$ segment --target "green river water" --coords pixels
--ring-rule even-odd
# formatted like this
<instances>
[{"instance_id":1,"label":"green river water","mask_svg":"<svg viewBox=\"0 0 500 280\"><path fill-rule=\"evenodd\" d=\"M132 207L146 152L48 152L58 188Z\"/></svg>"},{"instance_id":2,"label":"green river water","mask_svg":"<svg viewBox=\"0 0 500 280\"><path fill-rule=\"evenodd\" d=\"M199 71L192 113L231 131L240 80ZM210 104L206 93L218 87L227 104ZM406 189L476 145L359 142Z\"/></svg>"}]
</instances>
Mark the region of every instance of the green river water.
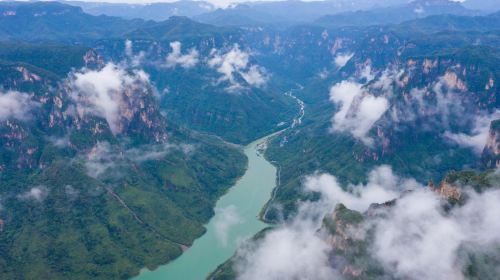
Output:
<instances>
[{"instance_id":1,"label":"green river water","mask_svg":"<svg viewBox=\"0 0 500 280\"><path fill-rule=\"evenodd\" d=\"M200 280L204 279L221 264L231 257L235 252L240 242L249 238L267 226L267 225L259 220L258 216L261 209L271 197L271 193L276 184L276 168L264 158L258 150L258 145L266 143L269 136L252 143L245 147L244 152L248 158L248 168L243 176L216 204L215 215L206 226L207 231L203 236L196 240L192 246L177 259L152 271L145 269L133 280Z\"/></svg>"}]
</instances>

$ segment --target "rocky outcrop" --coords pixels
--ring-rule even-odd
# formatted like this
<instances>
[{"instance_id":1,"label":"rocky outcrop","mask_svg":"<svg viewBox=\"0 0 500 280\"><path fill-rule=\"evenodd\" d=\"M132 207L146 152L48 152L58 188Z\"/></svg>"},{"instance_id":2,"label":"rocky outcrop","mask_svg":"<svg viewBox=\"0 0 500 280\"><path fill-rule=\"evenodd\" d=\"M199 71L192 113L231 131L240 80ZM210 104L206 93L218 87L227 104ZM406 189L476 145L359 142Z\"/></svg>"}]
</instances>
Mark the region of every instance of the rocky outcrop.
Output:
<instances>
[{"instance_id":1,"label":"rocky outcrop","mask_svg":"<svg viewBox=\"0 0 500 280\"><path fill-rule=\"evenodd\" d=\"M345 251L349 249L349 244L353 242L355 238L356 226L363 221L363 216L358 212L349 209L342 204L339 204L331 215L326 217L323 222L324 228L328 233L326 239L329 244L331 244L334 249L338 251Z\"/></svg>"},{"instance_id":2,"label":"rocky outcrop","mask_svg":"<svg viewBox=\"0 0 500 280\"><path fill-rule=\"evenodd\" d=\"M445 179L440 183L438 187L435 187L432 185L429 186L433 191L437 193L444 199L449 201L451 200L455 201L459 201L462 197L462 193L459 187L449 183L447 179Z\"/></svg>"},{"instance_id":3,"label":"rocky outcrop","mask_svg":"<svg viewBox=\"0 0 500 280\"><path fill-rule=\"evenodd\" d=\"M500 167L500 120L496 120L491 123L489 132L487 142L482 154L482 160L485 167L490 168L495 168Z\"/></svg>"}]
</instances>

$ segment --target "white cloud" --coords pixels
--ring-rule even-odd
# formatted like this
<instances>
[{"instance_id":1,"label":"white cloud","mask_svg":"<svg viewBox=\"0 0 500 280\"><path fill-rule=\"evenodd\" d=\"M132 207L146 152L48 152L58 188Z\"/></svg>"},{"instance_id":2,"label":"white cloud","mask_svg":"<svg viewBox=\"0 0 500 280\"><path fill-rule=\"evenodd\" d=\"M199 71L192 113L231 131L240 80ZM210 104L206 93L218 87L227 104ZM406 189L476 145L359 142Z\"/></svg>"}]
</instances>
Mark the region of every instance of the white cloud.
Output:
<instances>
[{"instance_id":1,"label":"white cloud","mask_svg":"<svg viewBox=\"0 0 500 280\"><path fill-rule=\"evenodd\" d=\"M462 147L467 148L471 148L477 154L481 154L487 142L487 137L488 139L490 125L493 120L500 119L500 112L496 111L495 113L488 115L484 115L476 116L474 121L474 125L470 133L470 134L459 132L461 133L454 133L447 131L444 133L444 137L448 139Z\"/></svg>"},{"instance_id":2,"label":"white cloud","mask_svg":"<svg viewBox=\"0 0 500 280\"><path fill-rule=\"evenodd\" d=\"M29 201L42 202L47 196L49 191L45 186L41 185L33 187L28 191L18 195L18 199L25 201Z\"/></svg>"},{"instance_id":3,"label":"white cloud","mask_svg":"<svg viewBox=\"0 0 500 280\"><path fill-rule=\"evenodd\" d=\"M172 52L167 55L166 62L166 67L174 67L178 65L186 69L194 67L198 63L199 59L198 60L199 55L198 51L194 48L190 49L187 54L182 55L181 50L181 43L177 41L169 43L171 48L172 48Z\"/></svg>"},{"instance_id":4,"label":"white cloud","mask_svg":"<svg viewBox=\"0 0 500 280\"><path fill-rule=\"evenodd\" d=\"M218 208L215 210L216 214L214 223L215 231L216 236L218 240L224 247L227 246L228 235L232 227L236 225L240 224L244 222L238 213L236 206L232 205L222 208Z\"/></svg>"},{"instance_id":5,"label":"white cloud","mask_svg":"<svg viewBox=\"0 0 500 280\"><path fill-rule=\"evenodd\" d=\"M126 160L138 163L154 160L160 160L173 151L176 150L188 155L194 151L195 147L189 144L173 144L169 143L155 144L137 146L132 148L120 147L120 148L111 146L108 142L98 142L83 158L85 167L88 175L94 178L98 178L104 175L108 175L112 174L113 169L117 167L125 164Z\"/></svg>"},{"instance_id":6,"label":"white cloud","mask_svg":"<svg viewBox=\"0 0 500 280\"><path fill-rule=\"evenodd\" d=\"M126 106L122 106L125 101L125 95L128 94L133 97L129 91L136 89L139 90L149 83L149 77L143 70L128 72L122 67L109 62L106 66L99 70L94 70L84 69L73 74L70 80L73 89L72 93L72 97L77 103L77 111L81 116L86 113L93 114L105 118L114 134L121 133L121 118L125 115Z\"/></svg>"},{"instance_id":7,"label":"white cloud","mask_svg":"<svg viewBox=\"0 0 500 280\"><path fill-rule=\"evenodd\" d=\"M264 238L239 250L235 269L238 275L237 279L242 280L247 280L304 279L319 280L338 279L338 273L329 265L328 256L330 249L329 245L316 234L318 228L317 224L304 221L280 227L267 234Z\"/></svg>"},{"instance_id":8,"label":"white cloud","mask_svg":"<svg viewBox=\"0 0 500 280\"><path fill-rule=\"evenodd\" d=\"M187 144L176 144L164 143L162 144L144 145L129 149L125 150L124 155L127 159L137 162L142 162L152 160L158 160L163 158L169 153L174 150L182 151L185 155L192 153L195 148L193 145Z\"/></svg>"},{"instance_id":9,"label":"white cloud","mask_svg":"<svg viewBox=\"0 0 500 280\"><path fill-rule=\"evenodd\" d=\"M85 166L87 173L90 177L97 178L104 174L108 173L109 170L117 166L121 158L114 150L113 152L111 145L107 142L98 142L88 154L86 155Z\"/></svg>"},{"instance_id":10,"label":"white cloud","mask_svg":"<svg viewBox=\"0 0 500 280\"><path fill-rule=\"evenodd\" d=\"M125 54L130 57L133 55L133 42L130 40L126 40L125 43Z\"/></svg>"},{"instance_id":11,"label":"white cloud","mask_svg":"<svg viewBox=\"0 0 500 280\"><path fill-rule=\"evenodd\" d=\"M390 218L379 220L376 228L374 250L378 259L399 277L415 279L461 279L460 274L454 267L454 260L462 235L458 225L444 217L440 212L440 200L437 195L429 191L417 191L400 199L390 213Z\"/></svg>"},{"instance_id":12,"label":"white cloud","mask_svg":"<svg viewBox=\"0 0 500 280\"><path fill-rule=\"evenodd\" d=\"M337 55L334 60L335 64L338 68L343 68L349 61L354 55L354 53L345 53L341 54L337 54Z\"/></svg>"},{"instance_id":13,"label":"white cloud","mask_svg":"<svg viewBox=\"0 0 500 280\"><path fill-rule=\"evenodd\" d=\"M5 92L0 92L0 121L6 120L12 118L22 120L26 120L30 115L30 111L34 108L39 105L38 103L31 101L29 95L27 94L16 91L9 91Z\"/></svg>"},{"instance_id":14,"label":"white cloud","mask_svg":"<svg viewBox=\"0 0 500 280\"><path fill-rule=\"evenodd\" d=\"M347 81L343 81L333 86L330 90L330 100L336 104L340 108L332 119L332 127L334 131L348 132L358 139L362 141L367 145L371 145L373 140L366 135L378 119L386 112L389 107L389 102L385 97L372 95L364 90L362 85L355 82Z\"/></svg>"},{"instance_id":15,"label":"white cloud","mask_svg":"<svg viewBox=\"0 0 500 280\"><path fill-rule=\"evenodd\" d=\"M442 202L437 194L427 189L423 189L411 193L397 201L396 205L387 211L387 216L376 221L375 241L374 248L375 255L385 267L399 277L410 279L464 279L463 270L463 261L459 252L462 249L476 251L487 251L487 247L500 245L500 237L498 233L500 229L500 222L497 217L500 213L500 190L492 190L479 194L472 191L468 192L468 202L462 207L457 207L446 213L441 206Z\"/></svg>"},{"instance_id":16,"label":"white cloud","mask_svg":"<svg viewBox=\"0 0 500 280\"><path fill-rule=\"evenodd\" d=\"M400 190L420 186L413 180L400 178L393 174L392 169L387 166L382 166L375 169L369 174L367 185L352 185L348 187L351 192L344 191L333 176L326 174L320 174L308 177L304 185L306 191L322 193L320 201L302 203L295 218L288 223L279 226L268 233L263 239L246 244L238 251L234 268L238 274L238 278L243 280L250 279L341 279L341 275L330 262L329 255L332 248L318 232L321 226L323 217L332 211L337 203L343 203L348 206L363 211L367 209L372 202L383 202L399 197Z\"/></svg>"},{"instance_id":17,"label":"white cloud","mask_svg":"<svg viewBox=\"0 0 500 280\"><path fill-rule=\"evenodd\" d=\"M384 202L397 197L396 204L390 207L377 208L356 230L342 232L356 239L371 236L367 253L382 265L389 278L395 277L405 279L464 279L463 271L467 256L463 250L476 253L487 252L500 246L500 219L500 189L492 189L479 194L471 190L465 191L467 199L464 205L445 210L442 199L439 194L418 184L412 179L405 179L394 175L389 166L382 166L375 169L369 174L367 185L348 186L348 191L342 190L335 177L325 174L311 175L305 182L305 190L321 192L321 197L318 201L301 203L297 214L292 220L273 229L263 238L245 245L238 251L234 267L239 279L342 279L338 272L343 270L345 260L329 257L334 244L326 243L325 232L318 231L324 216L331 214L336 204L342 203L349 208L364 212L369 208L370 204ZM400 197L400 193L407 189L413 190Z\"/></svg>"},{"instance_id":18,"label":"white cloud","mask_svg":"<svg viewBox=\"0 0 500 280\"><path fill-rule=\"evenodd\" d=\"M231 50L223 54L219 51L213 50L211 56L208 62L209 67L215 68L223 76L220 77L218 82L226 81L230 83L229 89L234 90L242 88L241 84L237 80L239 75L248 85L258 87L265 85L267 78L264 68L256 65L249 65L249 53L240 50L239 45L235 44Z\"/></svg>"},{"instance_id":19,"label":"white cloud","mask_svg":"<svg viewBox=\"0 0 500 280\"><path fill-rule=\"evenodd\" d=\"M367 65L362 69L360 74L360 78L363 78L368 82L374 79L375 77L375 76L372 72L372 70L371 65Z\"/></svg>"},{"instance_id":20,"label":"white cloud","mask_svg":"<svg viewBox=\"0 0 500 280\"><path fill-rule=\"evenodd\" d=\"M368 175L368 180L367 184L349 185L346 192L337 181L336 177L329 174L319 174L307 177L304 186L306 190L321 193L323 198L333 207L338 203L343 203L347 208L362 212L367 210L371 203L382 203L397 198L403 190L408 190L423 187L414 180L401 178L394 174L391 167L386 165L382 165L372 170Z\"/></svg>"},{"instance_id":21,"label":"white cloud","mask_svg":"<svg viewBox=\"0 0 500 280\"><path fill-rule=\"evenodd\" d=\"M247 72L241 71L240 74L243 78L248 84L256 87L260 87L264 85L265 85L266 81L265 71L262 67L255 65L251 65Z\"/></svg>"},{"instance_id":22,"label":"white cloud","mask_svg":"<svg viewBox=\"0 0 500 280\"><path fill-rule=\"evenodd\" d=\"M68 147L70 143L69 134L67 134L61 137L54 137L56 136L47 137L47 141L48 139L55 147L62 148Z\"/></svg>"},{"instance_id":23,"label":"white cloud","mask_svg":"<svg viewBox=\"0 0 500 280\"><path fill-rule=\"evenodd\" d=\"M140 51L137 55L134 55L133 48L133 42L130 40L126 40L125 43L125 54L128 61L132 67L138 67L144 59L146 54L145 53L144 51Z\"/></svg>"}]
</instances>

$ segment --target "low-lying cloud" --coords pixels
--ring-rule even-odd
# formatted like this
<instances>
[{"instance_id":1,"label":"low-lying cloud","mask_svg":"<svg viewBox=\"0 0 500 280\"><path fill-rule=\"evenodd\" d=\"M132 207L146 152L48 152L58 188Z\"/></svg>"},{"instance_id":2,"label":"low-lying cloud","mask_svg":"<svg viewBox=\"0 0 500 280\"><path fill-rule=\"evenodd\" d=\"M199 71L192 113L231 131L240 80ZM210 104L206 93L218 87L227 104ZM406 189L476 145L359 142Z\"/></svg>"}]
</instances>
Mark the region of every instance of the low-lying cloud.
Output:
<instances>
[{"instance_id":1,"label":"low-lying cloud","mask_svg":"<svg viewBox=\"0 0 500 280\"><path fill-rule=\"evenodd\" d=\"M388 166L381 166L373 170L368 176L367 185L350 185L346 191L340 187L335 177L327 174L318 174L308 177L304 184L305 190L321 193L321 198L316 202L301 202L297 215L290 221L281 225L267 233L263 238L249 242L240 248L235 259L234 267L239 279L344 279L345 260L332 257L334 245L324 236L325 232L319 231L323 217L332 213L338 203L342 203L349 208L363 212L369 209L371 203L381 203L397 198L396 203L392 206L377 208L378 215L366 217L363 223L352 232L343 232L356 240L371 235L367 255L384 268L384 272L389 278L394 277L406 279L464 279L465 266L468 261L468 254L463 252L499 254L490 249L500 247L500 219L500 189L493 189L480 193L470 190L465 191L467 198L465 205L455 207L447 211L443 206L444 200L438 193L420 185L413 180L396 176ZM492 271L496 269L494 264L490 264Z\"/></svg>"},{"instance_id":2,"label":"low-lying cloud","mask_svg":"<svg viewBox=\"0 0 500 280\"><path fill-rule=\"evenodd\" d=\"M111 130L115 134L121 133L121 119L125 114L123 106L120 105L126 100L124 99L133 97L133 90L142 88L149 83L149 77L143 70L135 70L131 72L126 71L122 66L113 63L109 63L99 70L84 69L71 75L70 82L72 89L71 96L77 105L77 112L81 115L88 113L105 118Z\"/></svg>"},{"instance_id":3,"label":"low-lying cloud","mask_svg":"<svg viewBox=\"0 0 500 280\"><path fill-rule=\"evenodd\" d=\"M329 174L319 174L307 177L304 186L306 190L321 193L324 199L330 204L334 206L338 203L342 203L350 209L363 212L367 210L372 203L382 203L397 198L402 191L415 189L423 186L413 179L400 178L394 174L391 167L386 165L382 165L372 170L368 175L368 183L356 185L350 184L347 187L347 191L341 186L335 177Z\"/></svg>"},{"instance_id":4,"label":"low-lying cloud","mask_svg":"<svg viewBox=\"0 0 500 280\"><path fill-rule=\"evenodd\" d=\"M500 213L500 190L492 190L479 194L472 191L468 191L469 201L462 207L457 207L447 214L442 207L442 201L438 195L428 189L421 189L403 197L397 202L395 206L387 211L387 216L376 221L375 241L373 250L377 258L384 266L396 276L409 279L465 279L463 273L465 260L461 258L460 250L478 252L492 246L496 247L500 246L500 237L498 233L500 229L500 221L496 218Z\"/></svg>"},{"instance_id":5,"label":"low-lying cloud","mask_svg":"<svg viewBox=\"0 0 500 280\"><path fill-rule=\"evenodd\" d=\"M42 185L37 186L31 188L31 189L25 192L18 195L17 197L19 200L26 201L42 202L47 196L49 192L48 188Z\"/></svg>"},{"instance_id":6,"label":"low-lying cloud","mask_svg":"<svg viewBox=\"0 0 500 280\"><path fill-rule=\"evenodd\" d=\"M240 78L244 80L249 86L260 87L264 86L267 80L265 69L257 65L250 65L249 61L250 57L250 53L240 50L239 45L235 44L232 49L225 53L219 50L212 50L211 57L208 61L208 66L215 69L223 76L218 79L218 83L226 81L230 84L227 90L235 90L240 89L243 87L238 80Z\"/></svg>"},{"instance_id":7,"label":"low-lying cloud","mask_svg":"<svg viewBox=\"0 0 500 280\"><path fill-rule=\"evenodd\" d=\"M298 213L290 222L281 225L267 234L262 239L246 244L238 251L234 268L238 274L238 279L260 279L264 280L279 279L341 279L341 273L329 262L329 255L332 248L318 233L323 217L334 209L337 203L345 203L346 206L365 211L372 202L384 202L398 197L402 189L413 188L420 185L413 180L397 177L389 166L381 166L369 173L367 185L349 185L350 192L344 191L334 176L326 174L317 174L309 177L305 180L304 187L306 192L317 192L322 194L321 199L315 202L305 202L300 205Z\"/></svg>"},{"instance_id":8,"label":"low-lying cloud","mask_svg":"<svg viewBox=\"0 0 500 280\"><path fill-rule=\"evenodd\" d=\"M186 155L188 155L195 150L195 146L188 144L174 144L170 143L152 144L147 144L130 148L123 146L113 146L108 142L99 142L82 158L88 175L94 178L98 178L104 175L108 175L113 174L117 167L125 165L127 161L138 163L163 159L170 153L174 151L179 151Z\"/></svg>"},{"instance_id":9,"label":"low-lying cloud","mask_svg":"<svg viewBox=\"0 0 500 280\"><path fill-rule=\"evenodd\" d=\"M126 40L125 43L125 53L126 59L132 67L138 67L144 60L146 55L144 51L140 51L139 53L135 54L134 55L133 46L133 42L130 40Z\"/></svg>"},{"instance_id":10,"label":"low-lying cloud","mask_svg":"<svg viewBox=\"0 0 500 280\"><path fill-rule=\"evenodd\" d=\"M124 154L125 158L135 162L142 162L152 160L158 160L163 158L169 153L175 150L180 151L187 155L191 153L195 150L195 146L188 144L179 144L163 143L161 144L156 144L144 145L133 148L125 149Z\"/></svg>"},{"instance_id":11,"label":"low-lying cloud","mask_svg":"<svg viewBox=\"0 0 500 280\"><path fill-rule=\"evenodd\" d=\"M473 126L470 133L458 132L460 133L453 133L447 130L444 134L444 137L455 143L460 146L466 148L470 148L477 154L481 154L487 142L491 122L494 120L500 119L500 112L496 111L495 113L487 115L480 115L475 117Z\"/></svg>"},{"instance_id":12,"label":"low-lying cloud","mask_svg":"<svg viewBox=\"0 0 500 280\"><path fill-rule=\"evenodd\" d=\"M231 228L237 225L242 223L243 221L240 215L238 214L236 206L232 205L222 208L218 208L215 210L217 215L215 217L214 225L216 237L223 247L227 247L228 238Z\"/></svg>"},{"instance_id":13,"label":"low-lying cloud","mask_svg":"<svg viewBox=\"0 0 500 280\"><path fill-rule=\"evenodd\" d=\"M350 60L354 55L354 53L344 53L340 54L337 54L337 55L334 60L335 65L339 68L343 68Z\"/></svg>"},{"instance_id":14,"label":"low-lying cloud","mask_svg":"<svg viewBox=\"0 0 500 280\"><path fill-rule=\"evenodd\" d=\"M354 137L362 141L367 145L371 145L373 141L367 134L375 123L389 109L389 103L388 99L382 96L375 96L369 93L361 84L351 81L343 81L333 86L330 90L330 100L337 105L339 109L332 119L332 129L335 131L349 132Z\"/></svg>"},{"instance_id":15,"label":"low-lying cloud","mask_svg":"<svg viewBox=\"0 0 500 280\"><path fill-rule=\"evenodd\" d=\"M40 104L33 102L28 94L15 91L0 92L0 121L3 121L12 118L12 119L25 120L30 117L31 110L38 106Z\"/></svg>"},{"instance_id":16,"label":"low-lying cloud","mask_svg":"<svg viewBox=\"0 0 500 280\"><path fill-rule=\"evenodd\" d=\"M170 42L170 46L173 51L167 55L166 62L166 67L174 67L178 65L183 68L188 69L194 67L199 61L199 55L198 51L194 48L189 49L186 54L182 54L181 50L183 45L178 41Z\"/></svg>"}]
</instances>

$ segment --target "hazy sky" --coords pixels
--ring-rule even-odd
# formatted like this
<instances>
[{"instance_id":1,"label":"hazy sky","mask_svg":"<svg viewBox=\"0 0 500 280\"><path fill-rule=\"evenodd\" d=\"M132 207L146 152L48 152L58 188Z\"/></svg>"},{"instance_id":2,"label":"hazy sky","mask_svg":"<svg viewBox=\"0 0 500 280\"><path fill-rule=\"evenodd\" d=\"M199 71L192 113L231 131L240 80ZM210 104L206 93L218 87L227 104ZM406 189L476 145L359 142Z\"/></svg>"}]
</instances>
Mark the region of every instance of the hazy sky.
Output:
<instances>
[{"instance_id":1,"label":"hazy sky","mask_svg":"<svg viewBox=\"0 0 500 280\"><path fill-rule=\"evenodd\" d=\"M473 9L488 10L492 12L497 11L500 0L451 0L449 1L462 2L468 8ZM171 2L175 2L179 0L66 0L69 1L75 1L96 2L119 3L123 3L146 4L150 3ZM232 3L237 3L255 1L286 1L284 0L202 0L208 2L209 2L219 7L226 7ZM415 1L413 0L406 0L408 1L401 0L401 3ZM322 1L320 0L301 0L304 1ZM383 4L384 0L377 0L377 2L382 2ZM5 1L13 1L11 0L0 0L0 2ZM58 1L56 0L41 0L44 1ZM358 0L352 0L352 2L356 2ZM20 0L23 1L31 1L29 0ZM334 1L336 0L329 0Z\"/></svg>"},{"instance_id":2,"label":"hazy sky","mask_svg":"<svg viewBox=\"0 0 500 280\"><path fill-rule=\"evenodd\" d=\"M459 2L463 2L467 8L489 10L493 11L498 10L498 6L500 2L500 0L449 0L452 1ZM178 0L80 0L78 1L95 2L122 3L131 3L142 4L164 2L174 2ZM213 4L220 7L225 7L232 3L244 2L257 1L285 1L283 0L203 0ZM402 0L401 3L415 1L413 0L408 0L406 1ZM301 0L304 1L319 1L317 0ZM378 2L384 2L384 0L378 0ZM356 2L356 0L352 0L352 2ZM336 1L332 0L330 1Z\"/></svg>"},{"instance_id":3,"label":"hazy sky","mask_svg":"<svg viewBox=\"0 0 500 280\"><path fill-rule=\"evenodd\" d=\"M152 3L171 2L175 2L179 0L77 0L75 1L96 2L118 3L126 3L143 4ZM209 2L219 7L225 7L232 3L244 2L257 1L263 1L261 0L202 0L208 2ZM267 1L283 1L281 0L264 0Z\"/></svg>"}]
</instances>

